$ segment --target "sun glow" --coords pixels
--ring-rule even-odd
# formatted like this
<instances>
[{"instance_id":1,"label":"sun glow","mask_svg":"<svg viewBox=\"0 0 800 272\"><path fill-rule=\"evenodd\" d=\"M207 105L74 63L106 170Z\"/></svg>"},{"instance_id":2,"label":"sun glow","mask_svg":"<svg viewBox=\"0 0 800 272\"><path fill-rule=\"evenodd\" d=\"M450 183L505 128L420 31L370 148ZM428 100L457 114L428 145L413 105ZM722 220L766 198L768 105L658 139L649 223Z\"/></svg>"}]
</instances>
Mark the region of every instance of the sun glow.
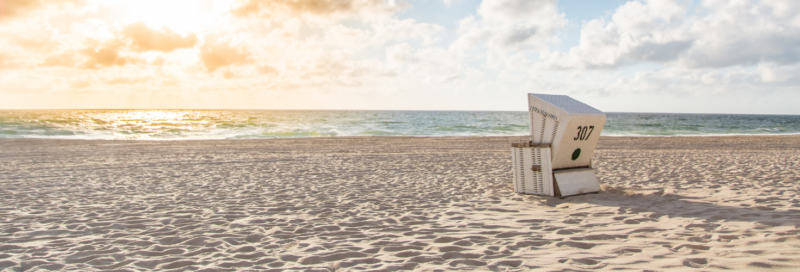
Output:
<instances>
[{"instance_id":1,"label":"sun glow","mask_svg":"<svg viewBox=\"0 0 800 272\"><path fill-rule=\"evenodd\" d=\"M115 7L121 9L126 16L122 21L135 22L140 21L154 28L161 28L166 27L181 34L196 33L201 31L207 26L213 23L222 12L219 12L219 6L209 1L199 0L140 0L134 1L124 0L120 0L113 3Z\"/></svg>"},{"instance_id":2,"label":"sun glow","mask_svg":"<svg viewBox=\"0 0 800 272\"><path fill-rule=\"evenodd\" d=\"M73 118L81 120L91 120L80 125L87 129L86 133L90 134L109 131L113 133L113 139L168 139L181 138L190 135L207 128L208 120L203 120L204 118L196 112L176 110L103 110L99 111L82 111L74 114Z\"/></svg>"}]
</instances>

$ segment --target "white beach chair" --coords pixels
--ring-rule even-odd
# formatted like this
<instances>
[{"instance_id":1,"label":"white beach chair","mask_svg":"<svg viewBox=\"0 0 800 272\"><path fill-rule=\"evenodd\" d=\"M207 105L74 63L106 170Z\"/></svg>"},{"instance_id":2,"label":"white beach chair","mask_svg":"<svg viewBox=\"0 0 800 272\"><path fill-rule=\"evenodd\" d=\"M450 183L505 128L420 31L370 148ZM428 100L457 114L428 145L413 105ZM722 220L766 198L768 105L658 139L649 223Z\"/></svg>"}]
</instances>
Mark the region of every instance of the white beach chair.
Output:
<instances>
[{"instance_id":1,"label":"white beach chair","mask_svg":"<svg viewBox=\"0 0 800 272\"><path fill-rule=\"evenodd\" d=\"M528 94L531 131L530 142L512 144L512 158L514 165L514 185L516 193L521 193L564 197L565 196L599 192L599 184L592 168L592 156L606 120L604 113L588 105L564 95Z\"/></svg>"}]
</instances>

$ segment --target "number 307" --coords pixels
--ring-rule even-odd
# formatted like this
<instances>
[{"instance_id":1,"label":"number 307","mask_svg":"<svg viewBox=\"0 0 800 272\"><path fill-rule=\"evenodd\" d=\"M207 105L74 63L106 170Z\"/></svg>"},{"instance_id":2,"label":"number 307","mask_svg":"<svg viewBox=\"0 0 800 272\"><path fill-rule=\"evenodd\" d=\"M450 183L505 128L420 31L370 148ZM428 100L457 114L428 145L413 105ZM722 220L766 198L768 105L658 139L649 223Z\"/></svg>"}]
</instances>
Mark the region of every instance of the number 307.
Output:
<instances>
[{"instance_id":1,"label":"number 307","mask_svg":"<svg viewBox=\"0 0 800 272\"><path fill-rule=\"evenodd\" d=\"M578 126L577 136L572 140L578 141L577 140L585 141L583 140L588 140L594 128L594 126Z\"/></svg>"}]
</instances>

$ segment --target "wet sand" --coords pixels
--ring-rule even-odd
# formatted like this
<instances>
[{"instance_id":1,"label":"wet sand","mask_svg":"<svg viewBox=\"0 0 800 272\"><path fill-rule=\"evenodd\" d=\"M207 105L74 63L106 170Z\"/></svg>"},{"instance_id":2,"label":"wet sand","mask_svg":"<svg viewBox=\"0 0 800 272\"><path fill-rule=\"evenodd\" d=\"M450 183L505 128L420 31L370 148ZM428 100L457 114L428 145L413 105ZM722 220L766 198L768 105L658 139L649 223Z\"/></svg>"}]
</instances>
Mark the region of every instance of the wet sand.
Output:
<instances>
[{"instance_id":1,"label":"wet sand","mask_svg":"<svg viewBox=\"0 0 800 272\"><path fill-rule=\"evenodd\" d=\"M443 138L375 137L185 141L129 141L0 139L0 271L59 270L86 271L198 270L209 271L254 270L463 270L481 271L631 269L671 270L706 269L797 271L800 264L800 136L763 136L753 137L603 137L595 154L595 169L604 190L597 194L559 198L513 194L509 144L525 137L447 137Z\"/></svg>"}]
</instances>

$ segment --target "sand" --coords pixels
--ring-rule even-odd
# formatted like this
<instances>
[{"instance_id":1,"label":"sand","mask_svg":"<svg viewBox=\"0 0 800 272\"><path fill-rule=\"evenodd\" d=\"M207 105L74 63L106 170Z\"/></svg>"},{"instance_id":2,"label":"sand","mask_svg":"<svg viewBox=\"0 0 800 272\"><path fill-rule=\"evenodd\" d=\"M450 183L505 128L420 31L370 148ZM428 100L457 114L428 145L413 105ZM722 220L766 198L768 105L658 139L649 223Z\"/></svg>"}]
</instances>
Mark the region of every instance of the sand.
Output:
<instances>
[{"instance_id":1,"label":"sand","mask_svg":"<svg viewBox=\"0 0 800 272\"><path fill-rule=\"evenodd\" d=\"M726 270L800 270L800 136L765 136L761 137L685 137L651 138L603 137L595 154L597 174L605 192L565 198L513 194L509 144L524 137L423 138L390 137L183 141L123 141L0 139L0 271L42 270L94 271L187 270L219 271L242 270L437 270L515 271L542 268L546 270Z\"/></svg>"}]
</instances>

